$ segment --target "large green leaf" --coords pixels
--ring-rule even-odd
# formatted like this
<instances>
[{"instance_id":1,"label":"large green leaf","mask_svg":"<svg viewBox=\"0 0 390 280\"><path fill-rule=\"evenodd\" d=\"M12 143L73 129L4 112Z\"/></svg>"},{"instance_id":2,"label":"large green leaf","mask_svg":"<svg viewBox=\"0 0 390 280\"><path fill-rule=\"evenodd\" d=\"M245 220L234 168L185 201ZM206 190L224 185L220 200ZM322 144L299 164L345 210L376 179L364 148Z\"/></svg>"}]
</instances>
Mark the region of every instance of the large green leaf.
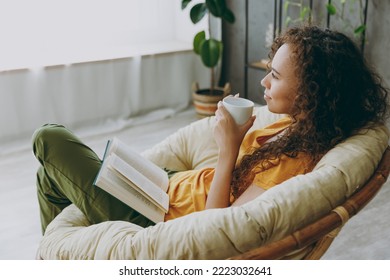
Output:
<instances>
[{"instance_id":1,"label":"large green leaf","mask_svg":"<svg viewBox=\"0 0 390 280\"><path fill-rule=\"evenodd\" d=\"M216 66L217 65L221 55L222 43L214 39L207 39L201 44L200 49L200 54L203 64L207 67L211 68Z\"/></svg>"},{"instance_id":2,"label":"large green leaf","mask_svg":"<svg viewBox=\"0 0 390 280\"><path fill-rule=\"evenodd\" d=\"M235 17L232 11L228 9L225 9L225 10L222 16L222 19L229 23L234 23L235 21Z\"/></svg>"},{"instance_id":3,"label":"large green leaf","mask_svg":"<svg viewBox=\"0 0 390 280\"><path fill-rule=\"evenodd\" d=\"M190 15L191 21L195 24L199 22L205 15L207 12L207 8L205 4L204 3L200 3L193 6L190 11Z\"/></svg>"},{"instance_id":4,"label":"large green leaf","mask_svg":"<svg viewBox=\"0 0 390 280\"><path fill-rule=\"evenodd\" d=\"M182 10L186 8L187 6L191 1L192 0L182 0L181 6Z\"/></svg>"},{"instance_id":5,"label":"large green leaf","mask_svg":"<svg viewBox=\"0 0 390 280\"><path fill-rule=\"evenodd\" d=\"M223 15L225 8L226 10L226 5L225 0L206 0L205 3L211 14L212 14L216 17L220 17Z\"/></svg>"},{"instance_id":6,"label":"large green leaf","mask_svg":"<svg viewBox=\"0 0 390 280\"><path fill-rule=\"evenodd\" d=\"M206 38L205 31L200 31L202 32L197 33L194 38L193 43L193 48L195 53L199 55L200 53L200 49L202 44L205 40Z\"/></svg>"}]
</instances>

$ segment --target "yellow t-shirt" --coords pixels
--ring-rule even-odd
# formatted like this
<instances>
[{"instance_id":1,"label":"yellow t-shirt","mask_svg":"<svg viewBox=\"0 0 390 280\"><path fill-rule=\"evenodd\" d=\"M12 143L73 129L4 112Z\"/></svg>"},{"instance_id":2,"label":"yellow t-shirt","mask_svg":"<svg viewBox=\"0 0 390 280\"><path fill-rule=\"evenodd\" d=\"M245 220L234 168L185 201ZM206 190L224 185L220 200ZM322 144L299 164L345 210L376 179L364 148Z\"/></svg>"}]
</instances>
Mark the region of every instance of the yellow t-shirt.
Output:
<instances>
[{"instance_id":1,"label":"yellow t-shirt","mask_svg":"<svg viewBox=\"0 0 390 280\"><path fill-rule=\"evenodd\" d=\"M172 176L170 180L170 185L168 189L168 193L170 200L169 212L165 216L166 221L186 215L193 212L204 210L207 197L214 174L214 168L206 168L198 170L192 170L179 172ZM279 162L274 166L257 174L253 183L258 186L260 186L264 189L268 189L290 178L299 174L304 174L311 171L310 158L304 154L300 154L294 158L290 158L286 156L282 156ZM256 130L246 135L241 145L238 160L244 155L249 153L254 149L258 148L262 144L286 128L292 123L290 117L285 117L270 125L262 129Z\"/></svg>"}]
</instances>

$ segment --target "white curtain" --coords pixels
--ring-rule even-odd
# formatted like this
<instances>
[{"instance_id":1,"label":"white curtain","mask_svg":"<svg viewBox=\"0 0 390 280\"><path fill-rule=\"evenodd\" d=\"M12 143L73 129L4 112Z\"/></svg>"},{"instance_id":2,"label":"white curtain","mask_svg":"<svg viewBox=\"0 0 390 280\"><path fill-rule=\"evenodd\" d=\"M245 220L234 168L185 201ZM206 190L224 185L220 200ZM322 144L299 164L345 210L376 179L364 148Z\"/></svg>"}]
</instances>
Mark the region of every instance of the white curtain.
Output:
<instances>
[{"instance_id":1,"label":"white curtain","mask_svg":"<svg viewBox=\"0 0 390 280\"><path fill-rule=\"evenodd\" d=\"M191 101L190 92L192 82L208 83L209 72L192 52L190 41L196 31L188 18L188 14L180 10L180 0L28 0L0 0L0 32L9 36L0 45L0 136L1 154L11 149L20 142L28 146L31 135L36 128L45 123L61 123L72 129L87 128L91 131L115 129L134 123L138 116L145 116L144 120L164 117L187 106ZM45 40L44 33L19 36L24 29L33 34L39 28L45 29L55 40L51 42ZM141 34L151 33L156 25L163 27L157 34L151 34L148 40L134 30L143 30ZM38 6L42 4L47 5L47 15L37 19ZM88 21L93 19L97 20L97 32L92 23L81 24L80 20ZM117 28L107 26L111 21L116 23ZM65 34L70 30L75 31L79 29L77 34ZM66 12L65 15L55 14L57 10ZM126 3L135 5L125 8ZM91 38L88 42L84 41L84 37ZM176 29L181 25L184 29ZM57 20L58 27L54 27ZM12 12L16 18L11 17Z\"/></svg>"},{"instance_id":2,"label":"white curtain","mask_svg":"<svg viewBox=\"0 0 390 280\"><path fill-rule=\"evenodd\" d=\"M26 145L34 129L45 123L61 123L72 129L77 129L83 127L106 127L103 129L117 129L132 123L132 118L153 111L159 110L161 114L153 114L152 120L157 117L162 118L188 106L190 102L190 89L193 81L199 81L205 83L208 79L208 71L205 71L198 58L191 51L114 60L50 67L39 70L23 70L0 73L0 144L12 146L1 149L0 154L10 149L15 149L14 145L20 140Z\"/></svg>"}]
</instances>

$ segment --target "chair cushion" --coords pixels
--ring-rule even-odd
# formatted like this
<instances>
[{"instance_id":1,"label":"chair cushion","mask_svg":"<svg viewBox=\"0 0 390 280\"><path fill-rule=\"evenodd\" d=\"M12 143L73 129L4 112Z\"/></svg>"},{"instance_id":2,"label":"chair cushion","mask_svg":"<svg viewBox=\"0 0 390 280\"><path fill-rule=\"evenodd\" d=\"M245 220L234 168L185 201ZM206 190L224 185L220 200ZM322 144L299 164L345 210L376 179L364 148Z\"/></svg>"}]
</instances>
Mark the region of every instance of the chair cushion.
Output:
<instances>
[{"instance_id":1,"label":"chair cushion","mask_svg":"<svg viewBox=\"0 0 390 280\"><path fill-rule=\"evenodd\" d=\"M281 238L321 217L346 199L354 190L368 179L376 167L389 142L389 132L385 126L379 125L350 138L338 145L324 156L312 172L292 178L272 188L260 196L242 206L222 209L212 209L194 213L180 218L145 228L124 221L111 221L90 225L83 214L73 205L66 208L49 225L39 247L39 255L44 259L224 259ZM211 133L214 117L210 117L196 122L180 130L143 154L160 166L175 170L183 170L215 165L217 155L217 148ZM274 121L280 117L269 112L266 107L256 108L257 118L254 129L261 127Z\"/></svg>"}]
</instances>

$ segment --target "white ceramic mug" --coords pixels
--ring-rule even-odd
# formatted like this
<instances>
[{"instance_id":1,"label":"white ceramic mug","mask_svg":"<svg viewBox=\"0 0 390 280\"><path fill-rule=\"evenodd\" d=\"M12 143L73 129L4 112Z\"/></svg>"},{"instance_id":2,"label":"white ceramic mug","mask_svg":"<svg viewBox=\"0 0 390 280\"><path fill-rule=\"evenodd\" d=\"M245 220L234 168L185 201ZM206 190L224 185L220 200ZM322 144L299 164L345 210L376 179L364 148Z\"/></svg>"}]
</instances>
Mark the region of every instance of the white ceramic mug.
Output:
<instances>
[{"instance_id":1,"label":"white ceramic mug","mask_svg":"<svg viewBox=\"0 0 390 280\"><path fill-rule=\"evenodd\" d=\"M237 124L240 125L244 124L252 115L253 111L254 103L250 100L238 97L229 96L223 99L223 105L231 115Z\"/></svg>"}]
</instances>

